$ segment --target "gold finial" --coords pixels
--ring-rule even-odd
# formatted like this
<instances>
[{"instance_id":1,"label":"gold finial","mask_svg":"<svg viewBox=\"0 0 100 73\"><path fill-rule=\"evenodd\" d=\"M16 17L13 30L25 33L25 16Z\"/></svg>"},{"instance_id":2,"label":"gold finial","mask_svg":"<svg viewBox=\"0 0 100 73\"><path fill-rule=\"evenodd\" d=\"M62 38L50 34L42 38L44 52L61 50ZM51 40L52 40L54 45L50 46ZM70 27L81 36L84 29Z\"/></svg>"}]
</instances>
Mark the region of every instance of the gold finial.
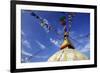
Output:
<instances>
[{"instance_id":1,"label":"gold finial","mask_svg":"<svg viewBox=\"0 0 100 73\"><path fill-rule=\"evenodd\" d=\"M71 43L69 39L68 38L68 33L66 32L64 32L64 40L60 47L61 50L67 47L70 48L74 49L74 48Z\"/></svg>"}]
</instances>

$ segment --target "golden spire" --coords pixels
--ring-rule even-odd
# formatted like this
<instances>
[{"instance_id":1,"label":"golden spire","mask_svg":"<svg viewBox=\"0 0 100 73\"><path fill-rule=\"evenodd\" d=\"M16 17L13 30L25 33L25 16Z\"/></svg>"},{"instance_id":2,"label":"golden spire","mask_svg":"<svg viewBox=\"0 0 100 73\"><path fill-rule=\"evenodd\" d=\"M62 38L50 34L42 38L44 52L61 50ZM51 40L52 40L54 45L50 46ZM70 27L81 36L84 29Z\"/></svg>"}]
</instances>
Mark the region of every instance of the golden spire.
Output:
<instances>
[{"instance_id":1,"label":"golden spire","mask_svg":"<svg viewBox=\"0 0 100 73\"><path fill-rule=\"evenodd\" d=\"M74 49L74 48L71 43L69 39L68 40L68 35L70 35L66 32L64 32L64 40L60 47L61 50L67 47L70 48Z\"/></svg>"},{"instance_id":2,"label":"golden spire","mask_svg":"<svg viewBox=\"0 0 100 73\"><path fill-rule=\"evenodd\" d=\"M72 20L72 14L70 14L70 18L69 16L70 20L69 26L68 24L69 28L67 28L66 23L66 17L62 17L61 20L62 23L64 27L64 40L60 47L61 50L67 47L67 48L71 48L74 49L74 48L70 41L68 37L69 37L69 33L71 29L71 24L70 23L72 23L71 18Z\"/></svg>"}]
</instances>

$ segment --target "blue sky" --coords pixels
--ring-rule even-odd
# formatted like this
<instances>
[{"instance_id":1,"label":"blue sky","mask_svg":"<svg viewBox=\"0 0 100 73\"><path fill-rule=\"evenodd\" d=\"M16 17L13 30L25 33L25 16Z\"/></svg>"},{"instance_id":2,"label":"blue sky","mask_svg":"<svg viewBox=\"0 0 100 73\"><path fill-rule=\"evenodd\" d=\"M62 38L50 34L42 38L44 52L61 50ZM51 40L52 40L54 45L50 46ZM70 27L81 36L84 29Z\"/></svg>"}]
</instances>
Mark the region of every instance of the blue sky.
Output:
<instances>
[{"instance_id":1,"label":"blue sky","mask_svg":"<svg viewBox=\"0 0 100 73\"><path fill-rule=\"evenodd\" d=\"M63 27L60 23L59 20L61 16L66 16L67 19L68 17L68 13L66 12L67 13L62 12L42 11L32 11L33 12L40 16L42 18L48 21L49 25L52 25L54 28L55 29L60 32L61 35L55 34L57 33L53 30L52 30L48 32L42 27L41 28L40 21L30 14L31 12L31 11L23 10L21 10L21 55L22 53L21 57L21 61L22 63L31 62L46 62L50 56L54 54L56 52L60 50L59 47L63 39ZM90 14L88 13L76 13L74 17L73 18L72 26L70 36L72 39L70 39L73 44L75 47L75 48L89 57L90 57L89 44L90 46L89 39L90 38L80 38L82 39L76 38L82 36L83 36L89 33L90 31ZM73 38L75 40L72 40ZM67 26L67 23L66 24Z\"/></svg>"}]
</instances>

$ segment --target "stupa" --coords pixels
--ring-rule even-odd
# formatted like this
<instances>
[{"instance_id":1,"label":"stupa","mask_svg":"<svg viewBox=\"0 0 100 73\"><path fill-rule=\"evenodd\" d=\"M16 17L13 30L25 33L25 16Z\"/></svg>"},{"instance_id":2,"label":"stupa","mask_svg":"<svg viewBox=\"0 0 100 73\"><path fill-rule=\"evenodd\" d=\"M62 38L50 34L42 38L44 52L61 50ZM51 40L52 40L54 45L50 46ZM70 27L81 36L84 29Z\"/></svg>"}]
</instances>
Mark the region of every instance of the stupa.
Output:
<instances>
[{"instance_id":1,"label":"stupa","mask_svg":"<svg viewBox=\"0 0 100 73\"><path fill-rule=\"evenodd\" d=\"M64 27L64 38L63 42L60 47L60 50L58 51L49 58L48 61L69 61L82 60L87 60L88 59L87 56L86 56L82 53L75 49L75 48L71 42L70 41L68 37L69 37L69 32L67 32L65 17L63 17L62 19L61 17L61 22Z\"/></svg>"}]
</instances>

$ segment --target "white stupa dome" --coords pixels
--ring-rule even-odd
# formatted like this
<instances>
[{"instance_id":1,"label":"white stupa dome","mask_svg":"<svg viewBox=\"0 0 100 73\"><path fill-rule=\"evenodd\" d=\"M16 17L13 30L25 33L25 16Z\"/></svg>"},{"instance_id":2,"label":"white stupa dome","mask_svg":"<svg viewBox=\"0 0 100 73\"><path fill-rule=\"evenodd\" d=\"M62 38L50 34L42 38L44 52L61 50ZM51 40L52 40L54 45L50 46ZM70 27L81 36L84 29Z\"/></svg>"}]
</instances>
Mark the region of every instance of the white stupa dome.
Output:
<instances>
[{"instance_id":1,"label":"white stupa dome","mask_svg":"<svg viewBox=\"0 0 100 73\"><path fill-rule=\"evenodd\" d=\"M88 59L85 55L74 49L73 49L66 47L68 48L65 48L57 52L48 59L48 61L67 61L80 60L87 60Z\"/></svg>"}]
</instances>

